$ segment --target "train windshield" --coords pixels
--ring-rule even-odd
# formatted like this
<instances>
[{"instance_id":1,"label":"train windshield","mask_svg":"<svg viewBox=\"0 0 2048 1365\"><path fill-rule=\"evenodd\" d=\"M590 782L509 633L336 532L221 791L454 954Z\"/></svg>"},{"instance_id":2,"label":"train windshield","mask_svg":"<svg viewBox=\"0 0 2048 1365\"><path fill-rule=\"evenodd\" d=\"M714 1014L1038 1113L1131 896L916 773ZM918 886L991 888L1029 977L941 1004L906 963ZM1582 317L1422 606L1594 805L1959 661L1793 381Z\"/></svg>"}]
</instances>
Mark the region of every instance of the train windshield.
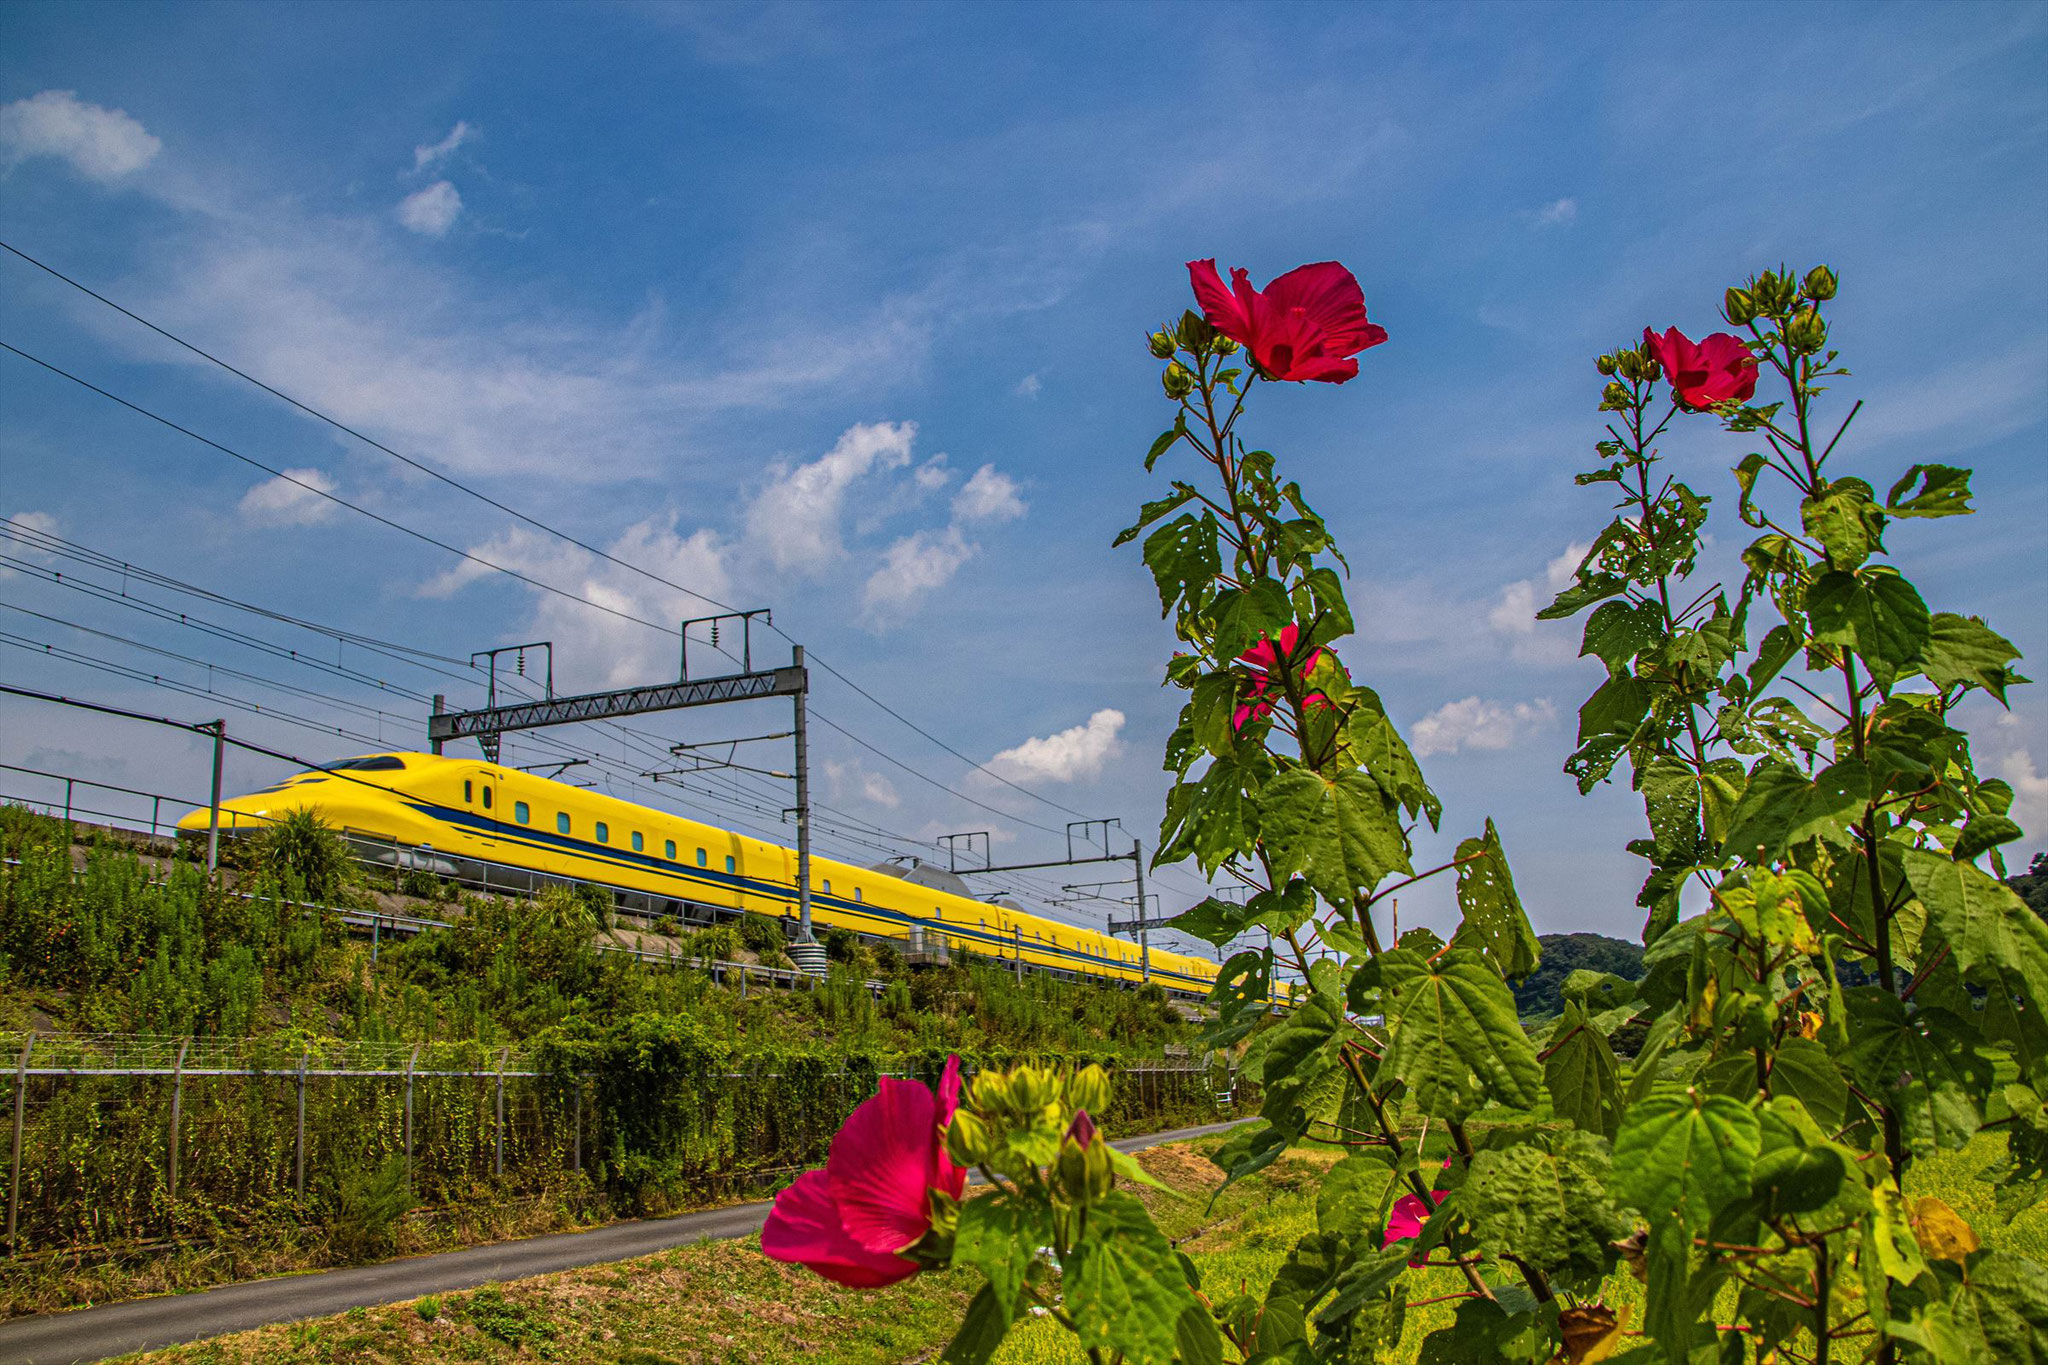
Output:
<instances>
[{"instance_id":1,"label":"train windshield","mask_svg":"<svg viewBox=\"0 0 2048 1365\"><path fill-rule=\"evenodd\" d=\"M348 759L323 766L322 771L396 771L405 769L404 760L392 755L373 755Z\"/></svg>"}]
</instances>

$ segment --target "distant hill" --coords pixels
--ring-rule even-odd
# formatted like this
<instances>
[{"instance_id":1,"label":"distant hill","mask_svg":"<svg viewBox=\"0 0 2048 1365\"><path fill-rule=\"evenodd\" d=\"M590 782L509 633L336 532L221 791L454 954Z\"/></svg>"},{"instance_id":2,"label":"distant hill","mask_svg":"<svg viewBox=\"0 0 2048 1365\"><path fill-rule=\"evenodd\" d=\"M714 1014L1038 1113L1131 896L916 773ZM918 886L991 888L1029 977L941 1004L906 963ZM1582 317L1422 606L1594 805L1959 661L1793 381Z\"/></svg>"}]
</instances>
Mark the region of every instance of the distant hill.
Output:
<instances>
[{"instance_id":1,"label":"distant hill","mask_svg":"<svg viewBox=\"0 0 2048 1365\"><path fill-rule=\"evenodd\" d=\"M1643 977L1643 945L1594 933L1540 935L1541 963L1537 971L1512 988L1522 1016L1550 1016L1563 1010L1562 987L1567 977L1575 970L1582 969L1615 975L1633 981Z\"/></svg>"},{"instance_id":2,"label":"distant hill","mask_svg":"<svg viewBox=\"0 0 2048 1365\"><path fill-rule=\"evenodd\" d=\"M2025 902L2044 918L2048 920L2048 853L2036 853L2027 872L2008 877L2007 883Z\"/></svg>"}]
</instances>

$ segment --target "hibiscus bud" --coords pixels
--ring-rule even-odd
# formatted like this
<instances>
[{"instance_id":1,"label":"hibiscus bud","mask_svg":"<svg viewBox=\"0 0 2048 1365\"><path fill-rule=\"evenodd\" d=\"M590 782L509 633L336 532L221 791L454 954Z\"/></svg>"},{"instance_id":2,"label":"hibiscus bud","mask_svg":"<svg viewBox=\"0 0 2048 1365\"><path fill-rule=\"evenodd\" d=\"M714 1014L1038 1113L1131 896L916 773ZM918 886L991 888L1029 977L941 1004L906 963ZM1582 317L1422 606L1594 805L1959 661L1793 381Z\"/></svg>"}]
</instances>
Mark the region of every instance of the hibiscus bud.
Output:
<instances>
[{"instance_id":1,"label":"hibiscus bud","mask_svg":"<svg viewBox=\"0 0 2048 1365\"><path fill-rule=\"evenodd\" d=\"M1736 326L1745 326L1757 316L1757 304L1754 296L1747 290L1731 286L1726 292L1724 300L1724 315L1729 323Z\"/></svg>"},{"instance_id":2,"label":"hibiscus bud","mask_svg":"<svg viewBox=\"0 0 2048 1365\"><path fill-rule=\"evenodd\" d=\"M1798 311L1787 325L1786 332L1787 341L1794 350L1804 353L1818 352L1825 344L1827 336L1827 328L1816 307L1809 305Z\"/></svg>"},{"instance_id":3,"label":"hibiscus bud","mask_svg":"<svg viewBox=\"0 0 2048 1365\"><path fill-rule=\"evenodd\" d=\"M1621 352L1616 358L1616 365L1622 377L1631 381L1641 379L1643 375L1642 355L1632 349Z\"/></svg>"},{"instance_id":4,"label":"hibiscus bud","mask_svg":"<svg viewBox=\"0 0 2048 1365\"><path fill-rule=\"evenodd\" d=\"M973 1109L983 1115L1001 1114L1007 1107L1010 1099L1008 1082L1004 1076L994 1070L984 1070L975 1075L969 1085L968 1100Z\"/></svg>"},{"instance_id":5,"label":"hibiscus bud","mask_svg":"<svg viewBox=\"0 0 2048 1365\"><path fill-rule=\"evenodd\" d=\"M1236 353L1240 348L1239 343L1234 339L1219 333L1212 343L1211 349L1219 356L1226 356Z\"/></svg>"},{"instance_id":6,"label":"hibiscus bud","mask_svg":"<svg viewBox=\"0 0 2048 1365\"><path fill-rule=\"evenodd\" d=\"M1087 1188L1091 1198L1099 1198L1108 1193L1114 1184L1115 1174L1111 1150L1107 1143L1098 1136L1086 1149L1086 1170Z\"/></svg>"},{"instance_id":7,"label":"hibiscus bud","mask_svg":"<svg viewBox=\"0 0 2048 1365\"><path fill-rule=\"evenodd\" d=\"M1162 377L1163 388L1167 397L1176 401L1184 398L1191 393L1195 385L1194 375L1180 362L1176 360L1167 366Z\"/></svg>"},{"instance_id":8,"label":"hibiscus bud","mask_svg":"<svg viewBox=\"0 0 2048 1365\"><path fill-rule=\"evenodd\" d=\"M977 1165L990 1155L992 1146L990 1128L972 1113L965 1110L958 1110L953 1116L946 1131L946 1149L955 1164L965 1167Z\"/></svg>"},{"instance_id":9,"label":"hibiscus bud","mask_svg":"<svg viewBox=\"0 0 2048 1365\"><path fill-rule=\"evenodd\" d=\"M1630 407L1632 400L1630 392L1627 387L1618 382L1610 381L1605 387L1602 396L1602 409L1624 410Z\"/></svg>"},{"instance_id":10,"label":"hibiscus bud","mask_svg":"<svg viewBox=\"0 0 2048 1365\"><path fill-rule=\"evenodd\" d=\"M1070 1078L1067 1088L1068 1101L1076 1108L1084 1112L1102 1112L1108 1107L1111 1097L1111 1082L1106 1072L1098 1065L1090 1064Z\"/></svg>"},{"instance_id":11,"label":"hibiscus bud","mask_svg":"<svg viewBox=\"0 0 2048 1365\"><path fill-rule=\"evenodd\" d=\"M1618 364L1617 357L1612 354L1604 354L1596 359L1596 369L1601 376L1611 377L1617 372Z\"/></svg>"},{"instance_id":12,"label":"hibiscus bud","mask_svg":"<svg viewBox=\"0 0 2048 1365\"><path fill-rule=\"evenodd\" d=\"M1752 293L1760 312L1776 317L1784 314L1796 299L1796 288L1790 277L1781 277L1775 272L1766 270L1758 276L1752 288Z\"/></svg>"},{"instance_id":13,"label":"hibiscus bud","mask_svg":"<svg viewBox=\"0 0 2048 1365\"><path fill-rule=\"evenodd\" d=\"M1824 302L1834 298L1838 284L1838 276L1830 269L1823 265L1814 267L1806 276L1804 282L1804 291L1808 297L1816 301Z\"/></svg>"},{"instance_id":14,"label":"hibiscus bud","mask_svg":"<svg viewBox=\"0 0 2048 1365\"><path fill-rule=\"evenodd\" d=\"M1183 347L1198 354L1211 344L1218 332L1200 314L1188 309L1178 325L1178 340Z\"/></svg>"},{"instance_id":15,"label":"hibiscus bud","mask_svg":"<svg viewBox=\"0 0 2048 1365\"><path fill-rule=\"evenodd\" d=\"M1050 1072L1028 1065L1016 1067L1010 1074L1009 1098L1017 1113L1030 1115L1058 1101L1058 1082Z\"/></svg>"},{"instance_id":16,"label":"hibiscus bud","mask_svg":"<svg viewBox=\"0 0 2048 1365\"><path fill-rule=\"evenodd\" d=\"M1177 348L1177 343L1173 335L1164 329L1150 335L1149 341L1151 353L1155 358L1163 360L1173 357Z\"/></svg>"}]
</instances>

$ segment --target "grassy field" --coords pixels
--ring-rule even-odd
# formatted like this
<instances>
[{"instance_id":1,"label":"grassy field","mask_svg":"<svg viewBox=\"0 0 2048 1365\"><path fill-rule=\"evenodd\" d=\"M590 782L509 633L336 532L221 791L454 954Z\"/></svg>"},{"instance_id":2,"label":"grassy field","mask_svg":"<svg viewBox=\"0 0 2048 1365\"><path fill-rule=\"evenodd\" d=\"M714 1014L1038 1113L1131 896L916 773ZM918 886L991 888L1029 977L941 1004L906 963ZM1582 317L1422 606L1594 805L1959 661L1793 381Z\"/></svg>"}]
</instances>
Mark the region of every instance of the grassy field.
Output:
<instances>
[{"instance_id":1,"label":"grassy field","mask_svg":"<svg viewBox=\"0 0 2048 1365\"><path fill-rule=\"evenodd\" d=\"M284 1360L319 1365L404 1365L417 1362L547 1359L581 1365L706 1365L743 1362L782 1365L889 1365L937 1360L975 1285L970 1274L928 1275L880 1292L843 1291L802 1271L767 1261L752 1240L702 1243L646 1258L251 1332L127 1359L162 1365L243 1365ZM1212 1294L1263 1289L1298 1237L1314 1228L1315 1184L1335 1153L1297 1151L1208 1204L1220 1176L1205 1158L1217 1138L1141 1152L1139 1160L1176 1194L1144 1193L1157 1221L1193 1258ZM1974 1224L1987 1243L2040 1259L2048 1254L2048 1204L2001 1226L1990 1207L1991 1188L1973 1177L1996 1153L1998 1138L1980 1137L1966 1149L1920 1162L1913 1192L1939 1194ZM1074 1365L1082 1360L1057 1325L1040 1319L1017 1328L998 1357L998 1365ZM1400 1358L1412 1360L1423 1335L1450 1322L1453 1305L1424 1303L1408 1312ZM1433 1269L1410 1284L1413 1303L1462 1289L1455 1271ZM1624 1275L1609 1283L1611 1304L1636 1302L1639 1287Z\"/></svg>"}]
</instances>

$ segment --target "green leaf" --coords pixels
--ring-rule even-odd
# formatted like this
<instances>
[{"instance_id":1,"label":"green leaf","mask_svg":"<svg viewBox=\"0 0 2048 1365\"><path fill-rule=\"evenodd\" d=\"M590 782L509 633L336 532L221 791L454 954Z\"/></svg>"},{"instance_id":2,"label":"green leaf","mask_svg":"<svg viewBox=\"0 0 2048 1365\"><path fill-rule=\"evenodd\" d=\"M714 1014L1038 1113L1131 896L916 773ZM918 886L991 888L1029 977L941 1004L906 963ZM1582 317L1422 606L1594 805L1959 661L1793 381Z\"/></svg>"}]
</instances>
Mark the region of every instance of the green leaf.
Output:
<instances>
[{"instance_id":1,"label":"green leaf","mask_svg":"<svg viewBox=\"0 0 2048 1365\"><path fill-rule=\"evenodd\" d=\"M1691 766L1679 758L1666 755L1652 760L1639 771L1648 822L1654 838L1657 865L1693 861L1701 848L1701 796L1699 779Z\"/></svg>"},{"instance_id":2,"label":"green leaf","mask_svg":"<svg viewBox=\"0 0 2048 1365\"><path fill-rule=\"evenodd\" d=\"M2027 1258L1999 1250L1988 1250L1972 1257L1960 1286L1950 1303L1956 1321L1974 1326L1994 1360L2015 1365L2048 1363L2048 1270Z\"/></svg>"},{"instance_id":3,"label":"green leaf","mask_svg":"<svg viewBox=\"0 0 2048 1365\"><path fill-rule=\"evenodd\" d=\"M1257 799L1260 825L1276 879L1300 873L1329 905L1348 914L1357 891L1373 887L1392 872L1411 872L1406 839L1392 802L1368 775L1354 770L1342 771L1332 780L1303 767L1290 767L1268 782Z\"/></svg>"},{"instance_id":4,"label":"green leaf","mask_svg":"<svg viewBox=\"0 0 2048 1365\"><path fill-rule=\"evenodd\" d=\"M1911 1011L1893 995L1874 986L1842 991L1852 1024L1852 1045L1842 1063L1865 1092L1892 1105L1899 1115L1906 1137L1915 1148L1959 1147L1977 1132L1982 1120L1978 1097L1989 1091L1994 1072L1974 1031L1946 1009L1931 1007Z\"/></svg>"},{"instance_id":5,"label":"green leaf","mask_svg":"<svg viewBox=\"0 0 2048 1365\"><path fill-rule=\"evenodd\" d=\"M1211 1197L1212 1201L1228 1185L1272 1164L1289 1146L1288 1135L1270 1123L1241 1126L1233 1131L1226 1142L1212 1154L1210 1160L1226 1173L1226 1181Z\"/></svg>"},{"instance_id":6,"label":"green leaf","mask_svg":"<svg viewBox=\"0 0 2048 1365\"><path fill-rule=\"evenodd\" d=\"M1151 472L1158 459L1166 453L1178 439L1187 433L1186 416L1184 411L1176 414L1174 426L1157 437L1149 449L1145 460L1144 467L1147 473Z\"/></svg>"},{"instance_id":7,"label":"green leaf","mask_svg":"<svg viewBox=\"0 0 2048 1365\"><path fill-rule=\"evenodd\" d=\"M1017 1203L1004 1194L992 1193L979 1196L962 1205L952 1260L954 1267L971 1266L983 1272L1006 1321L1016 1313L1018 1296L1037 1248L1051 1241L1051 1229L1044 1210Z\"/></svg>"},{"instance_id":8,"label":"green leaf","mask_svg":"<svg viewBox=\"0 0 2048 1365\"><path fill-rule=\"evenodd\" d=\"M1625 591L1629 580L1621 576L1596 572L1588 574L1582 571L1577 581L1559 594L1552 603L1536 614L1536 619L1545 620L1566 618L1592 604L1615 596Z\"/></svg>"},{"instance_id":9,"label":"green leaf","mask_svg":"<svg viewBox=\"0 0 2048 1365\"><path fill-rule=\"evenodd\" d=\"M1428 958L1413 948L1395 948L1380 956L1378 964L1387 999L1386 1026L1390 1040L1379 1073L1403 1080L1417 1109L1430 1116L1461 1120L1490 1100L1521 1109L1536 1103L1543 1074L1534 1050L1518 1021L1513 995L1497 971L1476 951L1452 947Z\"/></svg>"},{"instance_id":10,"label":"green leaf","mask_svg":"<svg viewBox=\"0 0 2048 1365\"><path fill-rule=\"evenodd\" d=\"M1119 547L1136 538L1143 529L1161 517L1175 510L1196 496L1196 490L1187 484L1176 482L1173 486L1174 491L1166 497L1145 502L1141 508L1138 521L1118 533L1111 548ZM1171 430L1160 439L1168 444L1178 433Z\"/></svg>"},{"instance_id":11,"label":"green leaf","mask_svg":"<svg viewBox=\"0 0 2048 1365\"><path fill-rule=\"evenodd\" d=\"M1855 574L1835 570L1822 574L1807 591L1806 608L1815 641L1851 647L1864 661L1877 681L1886 686L1904 669L1919 662L1932 634L1930 612L1914 586L1887 566L1871 566Z\"/></svg>"},{"instance_id":12,"label":"green leaf","mask_svg":"<svg viewBox=\"0 0 2048 1365\"><path fill-rule=\"evenodd\" d=\"M1170 1243L1153 1224L1142 1204L1128 1194L1113 1191L1088 1207L1085 1226L1064 1268L1063 1292L1082 1349L1119 1350L1135 1365L1171 1365L1179 1345L1181 1316L1195 1304Z\"/></svg>"},{"instance_id":13,"label":"green leaf","mask_svg":"<svg viewBox=\"0 0 2048 1365\"><path fill-rule=\"evenodd\" d=\"M1705 1230L1720 1209L1749 1193L1751 1169L1759 1152L1761 1138L1757 1117L1746 1105L1726 1097L1685 1093L1655 1093L1631 1106L1624 1115L1613 1147L1616 1195L1647 1218L1653 1230L1670 1227L1685 1242Z\"/></svg>"},{"instance_id":14,"label":"green leaf","mask_svg":"<svg viewBox=\"0 0 2048 1365\"><path fill-rule=\"evenodd\" d=\"M1391 1201L1389 1186L1397 1178L1394 1167L1378 1153L1368 1154L1361 1152L1346 1156L1330 1168L1317 1187L1317 1226L1320 1231L1354 1235L1383 1225L1385 1209Z\"/></svg>"},{"instance_id":15,"label":"green leaf","mask_svg":"<svg viewBox=\"0 0 2048 1365\"><path fill-rule=\"evenodd\" d=\"M1217 947L1223 947L1246 932L1255 916L1249 905L1210 897L1169 920L1169 928L1200 939Z\"/></svg>"},{"instance_id":16,"label":"green leaf","mask_svg":"<svg viewBox=\"0 0 2048 1365\"><path fill-rule=\"evenodd\" d=\"M1839 1128L1846 1117L1849 1096L1846 1082L1828 1050L1819 1043L1808 1039L1793 1038L1781 1043L1772 1058L1770 1081L1772 1092L1799 1100L1816 1121L1829 1131Z\"/></svg>"},{"instance_id":17,"label":"green leaf","mask_svg":"<svg viewBox=\"0 0 2048 1365\"><path fill-rule=\"evenodd\" d=\"M991 1360L1007 1334L1012 1316L997 1298L992 1285L985 1285L971 1301L962 1324L941 1358L943 1365L982 1365Z\"/></svg>"},{"instance_id":18,"label":"green leaf","mask_svg":"<svg viewBox=\"0 0 2048 1365\"><path fill-rule=\"evenodd\" d=\"M1788 834L1799 814L1812 786L1804 775L1788 763L1769 757L1759 760L1752 770L1731 818L1729 829L1722 846L1729 855L1759 863L1774 861L1785 850Z\"/></svg>"},{"instance_id":19,"label":"green leaf","mask_svg":"<svg viewBox=\"0 0 2048 1365\"><path fill-rule=\"evenodd\" d=\"M1214 1317L1207 1309L1196 1303L1183 1309L1175 1325L1179 1365L1223 1365L1223 1341Z\"/></svg>"},{"instance_id":20,"label":"green leaf","mask_svg":"<svg viewBox=\"0 0 2048 1365\"><path fill-rule=\"evenodd\" d=\"M1162 615L1169 615L1184 596L1200 597L1222 570L1218 545L1219 529L1213 515L1205 511L1199 516L1185 513L1155 530L1144 542L1144 559L1154 576L1162 604Z\"/></svg>"},{"instance_id":21,"label":"green leaf","mask_svg":"<svg viewBox=\"0 0 2048 1365\"><path fill-rule=\"evenodd\" d=\"M1936 464L1923 465L1915 464L1888 492L1885 509L1893 517L1934 517L1968 514L1975 510L1968 505L1972 495L1969 485L1971 470ZM1913 488L1917 478L1920 487L1906 496Z\"/></svg>"},{"instance_id":22,"label":"green leaf","mask_svg":"<svg viewBox=\"0 0 2048 1365\"><path fill-rule=\"evenodd\" d=\"M1594 1027L1580 1004L1569 1004L1559 1022L1559 1040L1552 1047L1544 1068L1545 1081L1556 1116L1584 1130L1612 1139L1618 1127L1620 1091L1618 1063L1607 1039Z\"/></svg>"},{"instance_id":23,"label":"green leaf","mask_svg":"<svg viewBox=\"0 0 2048 1365\"><path fill-rule=\"evenodd\" d=\"M1234 715L1237 704L1238 678L1227 670L1202 675L1195 680L1190 701L1190 715L1193 737L1213 756L1224 757L1233 753L1236 736Z\"/></svg>"},{"instance_id":24,"label":"green leaf","mask_svg":"<svg viewBox=\"0 0 2048 1365\"><path fill-rule=\"evenodd\" d=\"M1602 659L1613 673L1625 672L1628 663L1644 650L1651 649L1664 640L1664 613L1656 602L1607 601L1595 609L1585 625L1580 656L1594 655Z\"/></svg>"},{"instance_id":25,"label":"green leaf","mask_svg":"<svg viewBox=\"0 0 2048 1365\"><path fill-rule=\"evenodd\" d=\"M1874 548L1881 548L1882 514L1874 507L1874 490L1859 478L1838 479L1820 496L1807 499L1802 505L1802 522L1807 534L1827 551L1832 568L1851 572L1865 562Z\"/></svg>"},{"instance_id":26,"label":"green leaf","mask_svg":"<svg viewBox=\"0 0 2048 1365\"><path fill-rule=\"evenodd\" d=\"M1597 1282L1614 1258L1608 1244L1628 1234L1628 1223L1609 1199L1610 1162L1605 1142L1591 1132L1552 1134L1548 1141L1480 1151L1473 1160L1460 1195L1482 1251L1496 1258L1511 1256L1537 1270L1573 1285Z\"/></svg>"},{"instance_id":27,"label":"green leaf","mask_svg":"<svg viewBox=\"0 0 2048 1365\"><path fill-rule=\"evenodd\" d=\"M1862 816L1871 795L1871 782L1867 767L1859 760L1849 757L1824 769L1806 791L1785 840L1788 847L1817 839L1838 847L1847 847L1853 842L1852 827Z\"/></svg>"},{"instance_id":28,"label":"green leaf","mask_svg":"<svg viewBox=\"0 0 2048 1365\"><path fill-rule=\"evenodd\" d=\"M1354 761L1366 769L1377 783L1399 801L1409 817L1425 814L1433 830L1441 817L1441 803L1427 784L1411 750L1386 713L1380 697L1370 687L1355 686L1352 695L1353 706L1347 721L1346 737Z\"/></svg>"},{"instance_id":29,"label":"green leaf","mask_svg":"<svg viewBox=\"0 0 2048 1365\"><path fill-rule=\"evenodd\" d=\"M1212 651L1216 658L1237 658L1261 640L1276 637L1284 626L1292 621L1293 609L1282 586L1271 579L1257 579L1244 589L1226 589L1218 593L1210 605L1213 622ZM1290 661L1298 669L1300 661Z\"/></svg>"},{"instance_id":30,"label":"green leaf","mask_svg":"<svg viewBox=\"0 0 2048 1365\"><path fill-rule=\"evenodd\" d=\"M2024 680L2008 666L2021 655L2016 647L1977 617L1966 617L1943 611L1932 616L1929 641L1925 649L1921 672L1939 687L1962 685L1981 687L2005 703L2007 686Z\"/></svg>"},{"instance_id":31,"label":"green leaf","mask_svg":"<svg viewBox=\"0 0 2048 1365\"><path fill-rule=\"evenodd\" d=\"M1471 938L1508 980L1520 979L1535 971L1540 962L1540 945L1519 898L1493 820L1487 819L1482 836L1463 840L1456 849L1457 896L1464 920L1458 936Z\"/></svg>"},{"instance_id":32,"label":"green leaf","mask_svg":"<svg viewBox=\"0 0 2048 1365\"><path fill-rule=\"evenodd\" d=\"M1966 976L1980 965L2003 968L2016 973L2035 1009L2048 1005L2048 925L2008 886L1970 865L1921 849L1907 849L1901 854L1905 876Z\"/></svg>"},{"instance_id":33,"label":"green leaf","mask_svg":"<svg viewBox=\"0 0 2048 1365\"><path fill-rule=\"evenodd\" d=\"M1580 708L1579 740L1582 744L1596 736L1615 735L1626 737L1634 734L1648 711L1651 699L1648 685L1631 675L1611 677Z\"/></svg>"}]
</instances>

